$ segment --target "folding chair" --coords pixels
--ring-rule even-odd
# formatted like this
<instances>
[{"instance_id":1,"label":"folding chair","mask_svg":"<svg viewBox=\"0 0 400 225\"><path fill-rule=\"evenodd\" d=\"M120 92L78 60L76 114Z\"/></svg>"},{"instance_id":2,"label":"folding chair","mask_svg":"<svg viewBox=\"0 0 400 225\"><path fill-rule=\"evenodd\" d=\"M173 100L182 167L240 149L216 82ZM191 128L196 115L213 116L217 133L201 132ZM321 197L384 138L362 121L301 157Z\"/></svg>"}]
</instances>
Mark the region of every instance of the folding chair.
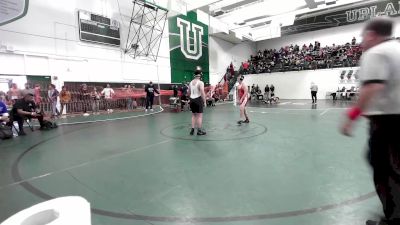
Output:
<instances>
[{"instance_id":1,"label":"folding chair","mask_svg":"<svg viewBox=\"0 0 400 225\"><path fill-rule=\"evenodd\" d=\"M191 101L187 100L185 101L181 100L181 101L183 104L183 111L189 111L190 109L190 107L189 102Z\"/></svg>"},{"instance_id":2,"label":"folding chair","mask_svg":"<svg viewBox=\"0 0 400 225\"><path fill-rule=\"evenodd\" d=\"M8 123L12 126L10 127L16 132L14 133L18 135L19 129L18 127L17 129L18 123L16 126L15 123L18 122L14 120L12 116L10 116L10 123ZM25 118L24 120L32 132L34 131L34 127L32 123L32 119L30 118Z\"/></svg>"},{"instance_id":3,"label":"folding chair","mask_svg":"<svg viewBox=\"0 0 400 225\"><path fill-rule=\"evenodd\" d=\"M30 118L25 118L25 121L32 132L34 131L34 128L32 124L32 119Z\"/></svg>"},{"instance_id":4,"label":"folding chair","mask_svg":"<svg viewBox=\"0 0 400 225\"><path fill-rule=\"evenodd\" d=\"M180 108L180 99L177 97L171 97L169 98L170 106L171 110L176 110L177 112Z\"/></svg>"}]
</instances>

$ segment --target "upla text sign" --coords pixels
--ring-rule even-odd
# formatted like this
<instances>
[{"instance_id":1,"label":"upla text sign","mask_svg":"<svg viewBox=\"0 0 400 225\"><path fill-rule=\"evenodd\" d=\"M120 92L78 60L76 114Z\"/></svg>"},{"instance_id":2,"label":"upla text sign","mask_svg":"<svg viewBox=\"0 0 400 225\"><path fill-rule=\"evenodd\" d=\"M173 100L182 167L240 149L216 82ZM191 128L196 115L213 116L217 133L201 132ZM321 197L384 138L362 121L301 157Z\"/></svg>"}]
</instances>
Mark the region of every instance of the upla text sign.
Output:
<instances>
[{"instance_id":1,"label":"upla text sign","mask_svg":"<svg viewBox=\"0 0 400 225\"><path fill-rule=\"evenodd\" d=\"M385 0L372 3L361 5L356 8L352 8L344 10L340 10L324 14L313 16L307 16L307 13L300 16L295 20L294 25L290 26L282 27L281 31L283 35L287 35L330 28L335 27L352 24L363 22L373 17L385 15L392 17L400 16L400 1L396 0Z\"/></svg>"}]
</instances>

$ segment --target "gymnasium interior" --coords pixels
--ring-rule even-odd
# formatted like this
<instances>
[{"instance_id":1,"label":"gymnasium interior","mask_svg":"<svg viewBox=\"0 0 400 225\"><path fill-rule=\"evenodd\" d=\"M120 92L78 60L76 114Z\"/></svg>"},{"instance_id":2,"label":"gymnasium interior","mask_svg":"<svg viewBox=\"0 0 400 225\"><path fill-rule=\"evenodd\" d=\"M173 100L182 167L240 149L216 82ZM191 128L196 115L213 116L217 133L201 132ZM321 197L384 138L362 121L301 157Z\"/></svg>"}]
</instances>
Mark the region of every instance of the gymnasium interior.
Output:
<instances>
[{"instance_id":1,"label":"gymnasium interior","mask_svg":"<svg viewBox=\"0 0 400 225\"><path fill-rule=\"evenodd\" d=\"M363 27L370 18L383 15L390 16L395 23L393 38L400 37L400 3L393 0L94 0L0 0L0 100L6 107L6 112L0 118L1 128L10 132L11 136L0 141L0 225L42 225L46 224L109 225L364 225L366 220L380 218L383 209L375 190L370 166L367 161L368 123L364 117L357 122L352 138L340 134L340 126L346 117L346 112L359 98ZM203 115L204 136L189 134L192 120L190 105L185 96L195 71L201 68L206 104ZM23 131L16 120L3 118L13 114L14 103L28 95L32 96L38 111L48 126L44 130L35 118L23 118ZM251 122L239 125L238 81L242 77L250 98L246 110ZM148 106L146 91L154 87L154 106ZM317 100L313 100L309 90L317 85Z\"/></svg>"}]
</instances>

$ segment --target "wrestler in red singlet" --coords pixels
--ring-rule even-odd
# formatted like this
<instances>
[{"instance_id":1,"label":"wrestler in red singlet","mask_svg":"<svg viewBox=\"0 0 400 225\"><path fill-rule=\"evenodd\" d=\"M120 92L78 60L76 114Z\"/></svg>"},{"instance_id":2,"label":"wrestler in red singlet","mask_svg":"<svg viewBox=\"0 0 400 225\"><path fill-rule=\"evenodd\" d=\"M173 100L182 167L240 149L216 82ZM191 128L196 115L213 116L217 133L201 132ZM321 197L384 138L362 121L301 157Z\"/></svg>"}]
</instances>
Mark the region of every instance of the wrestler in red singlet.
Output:
<instances>
[{"instance_id":1,"label":"wrestler in red singlet","mask_svg":"<svg viewBox=\"0 0 400 225\"><path fill-rule=\"evenodd\" d=\"M248 89L244 82L243 83L244 77L243 75L242 75L238 77L239 86L238 87L238 103L240 106L240 119L242 120L238 121L238 123L239 125L243 123L249 123L249 120L246 108L245 108L249 98Z\"/></svg>"}]
</instances>

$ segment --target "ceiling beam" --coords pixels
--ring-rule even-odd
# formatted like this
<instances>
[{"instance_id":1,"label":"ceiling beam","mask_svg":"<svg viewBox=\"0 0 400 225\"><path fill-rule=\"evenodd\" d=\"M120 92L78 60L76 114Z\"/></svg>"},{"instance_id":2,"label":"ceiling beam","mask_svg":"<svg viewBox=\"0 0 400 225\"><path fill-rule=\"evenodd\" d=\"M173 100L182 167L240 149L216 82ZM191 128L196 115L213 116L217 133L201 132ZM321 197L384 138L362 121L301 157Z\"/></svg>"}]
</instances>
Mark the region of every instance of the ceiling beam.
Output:
<instances>
[{"instance_id":1,"label":"ceiling beam","mask_svg":"<svg viewBox=\"0 0 400 225\"><path fill-rule=\"evenodd\" d=\"M223 0L195 0L197 1L189 0L184 1L187 3L187 11L190 11L195 10L208 5L222 1Z\"/></svg>"},{"instance_id":2,"label":"ceiling beam","mask_svg":"<svg viewBox=\"0 0 400 225\"><path fill-rule=\"evenodd\" d=\"M304 0L306 3L308 8L310 9L314 9L318 7L318 4L313 0Z\"/></svg>"}]
</instances>

